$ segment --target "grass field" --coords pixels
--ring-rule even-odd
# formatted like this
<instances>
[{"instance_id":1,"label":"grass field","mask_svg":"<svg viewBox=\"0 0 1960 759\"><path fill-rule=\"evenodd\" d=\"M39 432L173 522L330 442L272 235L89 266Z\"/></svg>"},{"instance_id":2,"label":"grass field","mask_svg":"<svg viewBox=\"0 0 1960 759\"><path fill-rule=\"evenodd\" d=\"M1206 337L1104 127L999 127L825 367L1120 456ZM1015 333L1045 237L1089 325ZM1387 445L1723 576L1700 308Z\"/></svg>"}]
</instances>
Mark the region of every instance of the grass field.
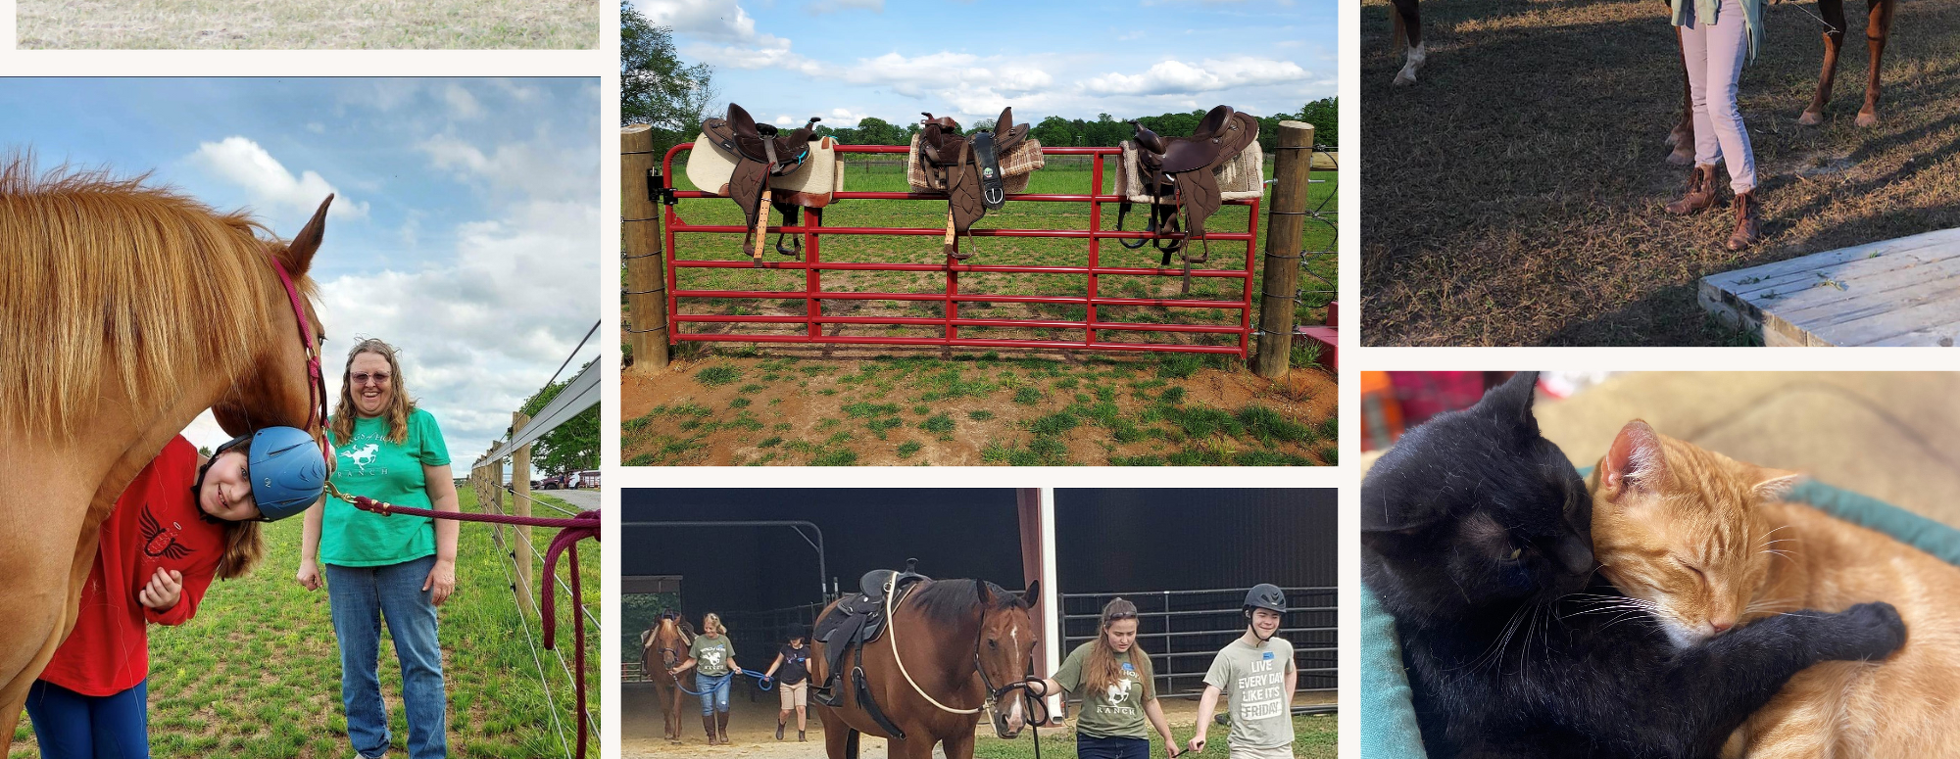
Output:
<instances>
[{"instance_id":1,"label":"grass field","mask_svg":"<svg viewBox=\"0 0 1960 759\"><path fill-rule=\"evenodd\" d=\"M1298 759L1334 759L1338 756L1337 735L1337 717L1333 715L1294 716L1294 756ZM975 759L1034 759L1034 748L1031 741L1024 737L1009 742L990 736L983 736L976 742ZM1044 731L1041 741L1042 756L1060 759L1072 759L1076 756L1074 735L1065 731ZM1215 726L1209 733L1205 753L1191 756L1221 757L1226 755L1225 737L1228 727ZM1193 733L1191 726L1173 721L1172 732L1180 741L1187 740ZM1155 757L1167 755L1161 739L1153 734L1151 756Z\"/></svg>"},{"instance_id":2,"label":"grass field","mask_svg":"<svg viewBox=\"0 0 1960 759\"><path fill-rule=\"evenodd\" d=\"M587 0L17 0L18 47L22 49L204 49L593 49L598 43L600 4Z\"/></svg>"},{"instance_id":3,"label":"grass field","mask_svg":"<svg viewBox=\"0 0 1960 759\"><path fill-rule=\"evenodd\" d=\"M1362 342L1366 345L1746 345L1748 338L1721 328L1695 304L1696 280L1706 275L1960 224L1960 0L1917 0L1900 4L1885 55L1878 127L1855 127L1868 62L1862 1L1848 4L1849 25L1835 92L1823 126L1801 128L1795 122L1814 91L1822 56L1819 22L1806 15L1813 3L1766 4L1764 48L1741 77L1741 106L1756 154L1767 239L1753 249L1734 254L1722 246L1735 222L1728 204L1687 219L1667 216L1660 208L1682 192L1687 171L1665 163L1664 138L1678 116L1681 99L1678 47L1663 4L1654 0L1457 0L1423 5L1429 62L1412 88L1389 85L1403 57L1389 50L1387 0L1364 0L1362 23L1362 124L1368 147L1362 159Z\"/></svg>"},{"instance_id":4,"label":"grass field","mask_svg":"<svg viewBox=\"0 0 1960 759\"><path fill-rule=\"evenodd\" d=\"M192 621L180 627L151 626L150 731L153 757L321 758L354 756L347 743L339 690L340 667L325 589L310 593L293 581L301 524L294 518L267 526L268 561L245 579L214 584ZM456 593L441 610L440 632L449 705L449 737L452 756L527 759L564 756L533 656L538 620L526 635L509 584L509 559L495 546L489 526L464 524L460 533ZM380 671L396 751L404 753L407 729L400 701L400 679L391 642L384 632ZM551 652L539 650L567 743L572 740L573 699L568 678ZM581 543L582 582L595 615L599 598L599 544ZM599 712L599 631L588 626L588 695L595 720ZM14 735L13 759L40 756L24 714ZM567 613L570 601L561 592L558 642L569 663L573 636ZM472 493L462 488L463 510L476 510ZM532 537L542 548L550 533L537 530Z\"/></svg>"}]
</instances>

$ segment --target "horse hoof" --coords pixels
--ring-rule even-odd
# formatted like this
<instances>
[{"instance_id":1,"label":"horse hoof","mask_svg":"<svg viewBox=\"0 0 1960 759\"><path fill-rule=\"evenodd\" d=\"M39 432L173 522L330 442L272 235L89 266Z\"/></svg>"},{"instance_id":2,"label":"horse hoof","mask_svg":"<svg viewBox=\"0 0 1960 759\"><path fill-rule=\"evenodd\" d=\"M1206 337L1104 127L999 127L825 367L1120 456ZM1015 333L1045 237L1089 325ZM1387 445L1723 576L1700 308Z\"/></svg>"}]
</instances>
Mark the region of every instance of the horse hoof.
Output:
<instances>
[{"instance_id":1,"label":"horse hoof","mask_svg":"<svg viewBox=\"0 0 1960 759\"><path fill-rule=\"evenodd\" d=\"M1870 127L1878 125L1878 118L1874 112L1861 111L1857 117L1855 124L1860 127Z\"/></svg>"},{"instance_id":2,"label":"horse hoof","mask_svg":"<svg viewBox=\"0 0 1960 759\"><path fill-rule=\"evenodd\" d=\"M1413 85L1417 81L1415 75L1411 72L1405 70L1399 73L1394 79L1392 84L1397 87Z\"/></svg>"},{"instance_id":3,"label":"horse hoof","mask_svg":"<svg viewBox=\"0 0 1960 759\"><path fill-rule=\"evenodd\" d=\"M1666 160L1667 164L1678 166L1686 166L1694 164L1694 156L1692 148L1684 150L1678 149L1670 153Z\"/></svg>"},{"instance_id":4,"label":"horse hoof","mask_svg":"<svg viewBox=\"0 0 1960 759\"><path fill-rule=\"evenodd\" d=\"M1802 114L1798 120L1798 124L1804 126L1813 126L1821 124L1823 120L1821 112L1807 110Z\"/></svg>"}]
</instances>

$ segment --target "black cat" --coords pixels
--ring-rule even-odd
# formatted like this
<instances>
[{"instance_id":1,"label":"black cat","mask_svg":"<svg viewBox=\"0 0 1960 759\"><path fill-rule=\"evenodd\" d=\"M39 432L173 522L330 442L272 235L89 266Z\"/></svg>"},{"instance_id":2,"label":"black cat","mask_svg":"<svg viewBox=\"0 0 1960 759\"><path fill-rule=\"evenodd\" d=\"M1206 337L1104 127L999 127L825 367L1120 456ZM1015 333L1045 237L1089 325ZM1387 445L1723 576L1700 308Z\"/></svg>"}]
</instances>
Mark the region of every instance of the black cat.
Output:
<instances>
[{"instance_id":1,"label":"black cat","mask_svg":"<svg viewBox=\"0 0 1960 759\"><path fill-rule=\"evenodd\" d=\"M1819 661L1881 658L1903 645L1905 627L1891 604L1862 604L1837 614L1809 611L1763 619L1689 648L1677 649L1642 612L1595 574L1587 487L1556 445L1541 436L1531 409L1536 373L1520 373L1467 410L1441 415L1411 431L1374 465L1362 485L1363 579L1397 621L1421 733L1430 757L1563 757L1700 759L1716 757L1729 734L1797 672Z\"/></svg>"}]
</instances>

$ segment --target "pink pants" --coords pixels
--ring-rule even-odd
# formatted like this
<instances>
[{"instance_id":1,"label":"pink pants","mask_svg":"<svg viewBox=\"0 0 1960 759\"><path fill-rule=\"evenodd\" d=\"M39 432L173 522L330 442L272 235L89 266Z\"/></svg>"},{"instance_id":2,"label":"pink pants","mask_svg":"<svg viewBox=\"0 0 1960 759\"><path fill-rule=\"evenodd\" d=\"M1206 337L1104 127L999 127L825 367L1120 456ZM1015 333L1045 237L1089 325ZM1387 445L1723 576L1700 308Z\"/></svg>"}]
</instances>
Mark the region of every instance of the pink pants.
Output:
<instances>
[{"instance_id":1,"label":"pink pants","mask_svg":"<svg viewBox=\"0 0 1960 759\"><path fill-rule=\"evenodd\" d=\"M1687 24L1681 27L1682 48L1690 86L1695 134L1695 160L1698 165L1712 165L1725 158L1733 193L1750 192L1757 185L1753 153L1738 105L1738 81L1748 50L1746 20L1740 0L1721 0L1717 23L1709 24L1693 16L1693 0L1686 0L1690 16Z\"/></svg>"}]
</instances>

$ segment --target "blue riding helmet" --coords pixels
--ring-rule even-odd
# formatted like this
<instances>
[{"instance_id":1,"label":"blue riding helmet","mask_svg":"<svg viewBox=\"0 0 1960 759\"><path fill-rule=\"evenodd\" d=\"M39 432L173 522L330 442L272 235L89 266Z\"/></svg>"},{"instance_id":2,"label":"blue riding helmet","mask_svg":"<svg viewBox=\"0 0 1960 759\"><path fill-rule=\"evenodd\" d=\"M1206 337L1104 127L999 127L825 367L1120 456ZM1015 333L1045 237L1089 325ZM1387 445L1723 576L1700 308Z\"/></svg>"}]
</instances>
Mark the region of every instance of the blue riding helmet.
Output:
<instances>
[{"instance_id":1,"label":"blue riding helmet","mask_svg":"<svg viewBox=\"0 0 1960 759\"><path fill-rule=\"evenodd\" d=\"M251 482L254 500L261 513L260 521L275 521L301 513L320 499L328 476L322 450L313 438L303 430L290 427L267 427L250 435L236 438L219 447L212 458L249 440L250 446L247 452L247 473Z\"/></svg>"}]
</instances>

